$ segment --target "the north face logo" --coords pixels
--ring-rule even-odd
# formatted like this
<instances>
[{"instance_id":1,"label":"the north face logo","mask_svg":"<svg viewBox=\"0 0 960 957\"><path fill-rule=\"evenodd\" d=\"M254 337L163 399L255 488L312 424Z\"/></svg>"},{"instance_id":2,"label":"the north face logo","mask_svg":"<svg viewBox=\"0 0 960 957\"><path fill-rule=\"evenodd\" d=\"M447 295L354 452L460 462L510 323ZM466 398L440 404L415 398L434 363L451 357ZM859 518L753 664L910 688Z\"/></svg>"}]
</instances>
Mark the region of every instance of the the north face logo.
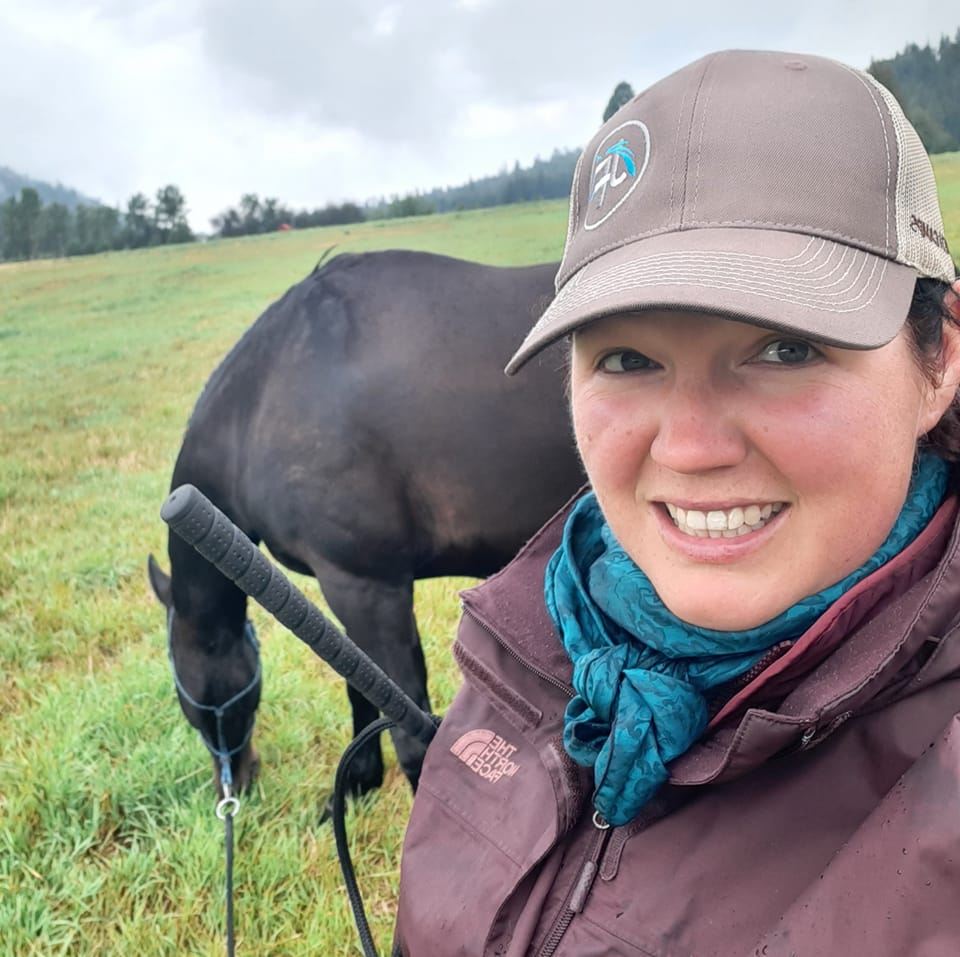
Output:
<instances>
[{"instance_id":1,"label":"the north face logo","mask_svg":"<svg viewBox=\"0 0 960 957\"><path fill-rule=\"evenodd\" d=\"M450 751L472 771L485 780L493 782L499 781L504 776L513 777L519 769L519 764L511 760L517 748L492 731L485 729L478 729L464 734L451 746Z\"/></svg>"}]
</instances>

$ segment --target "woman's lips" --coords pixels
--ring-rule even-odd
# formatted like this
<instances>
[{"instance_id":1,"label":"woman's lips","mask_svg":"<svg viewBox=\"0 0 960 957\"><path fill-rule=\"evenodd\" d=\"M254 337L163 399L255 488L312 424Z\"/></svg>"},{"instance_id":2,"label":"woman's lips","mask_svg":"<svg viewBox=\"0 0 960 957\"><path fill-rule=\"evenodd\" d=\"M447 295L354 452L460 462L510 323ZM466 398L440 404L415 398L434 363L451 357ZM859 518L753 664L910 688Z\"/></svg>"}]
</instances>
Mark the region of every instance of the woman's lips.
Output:
<instances>
[{"instance_id":1,"label":"woman's lips","mask_svg":"<svg viewBox=\"0 0 960 957\"><path fill-rule=\"evenodd\" d=\"M784 523L790 512L790 504L783 502L756 503L725 508L696 509L659 502L653 504L661 536L668 546L693 560L714 563L740 560L765 545ZM721 529L721 516L727 527ZM713 527L698 528L700 524Z\"/></svg>"}]
</instances>

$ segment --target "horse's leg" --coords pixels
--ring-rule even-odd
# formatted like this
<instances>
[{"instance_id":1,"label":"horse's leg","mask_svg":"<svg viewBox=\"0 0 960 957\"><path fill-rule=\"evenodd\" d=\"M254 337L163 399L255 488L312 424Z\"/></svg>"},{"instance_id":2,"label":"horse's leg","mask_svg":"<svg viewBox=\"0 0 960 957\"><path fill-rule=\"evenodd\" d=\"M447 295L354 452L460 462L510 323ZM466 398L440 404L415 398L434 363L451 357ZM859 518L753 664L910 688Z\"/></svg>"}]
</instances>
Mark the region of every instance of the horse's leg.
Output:
<instances>
[{"instance_id":1,"label":"horse's leg","mask_svg":"<svg viewBox=\"0 0 960 957\"><path fill-rule=\"evenodd\" d=\"M327 567L318 576L325 598L352 640L364 651L423 709L429 711L425 664L413 613L413 583L389 583L356 576L337 568ZM383 765L379 742L373 741L368 749L357 757L349 782L354 794L362 794L382 784ZM399 764L415 789L417 784L425 751L425 745L396 730L393 736ZM353 712L355 734L377 718L379 712L358 692L348 689Z\"/></svg>"}]
</instances>

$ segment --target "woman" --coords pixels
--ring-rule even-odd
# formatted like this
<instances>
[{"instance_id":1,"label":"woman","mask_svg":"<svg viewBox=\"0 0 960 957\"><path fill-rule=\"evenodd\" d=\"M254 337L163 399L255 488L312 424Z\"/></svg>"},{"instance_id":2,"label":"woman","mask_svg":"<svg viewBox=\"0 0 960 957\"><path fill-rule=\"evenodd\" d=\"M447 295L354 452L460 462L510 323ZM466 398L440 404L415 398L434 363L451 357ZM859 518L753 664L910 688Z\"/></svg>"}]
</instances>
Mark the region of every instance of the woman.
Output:
<instances>
[{"instance_id":1,"label":"woman","mask_svg":"<svg viewBox=\"0 0 960 957\"><path fill-rule=\"evenodd\" d=\"M946 244L929 160L893 97L866 75L819 57L731 51L706 57L651 87L624 107L593 138L574 177L569 228L555 299L507 368L512 373L552 341L570 336L571 419L591 486L547 525L506 570L467 594L455 653L466 680L428 752L403 851L398 941L406 955L956 954L960 942L960 559L951 465L960 448L955 396L960 375L960 286Z\"/></svg>"}]
</instances>

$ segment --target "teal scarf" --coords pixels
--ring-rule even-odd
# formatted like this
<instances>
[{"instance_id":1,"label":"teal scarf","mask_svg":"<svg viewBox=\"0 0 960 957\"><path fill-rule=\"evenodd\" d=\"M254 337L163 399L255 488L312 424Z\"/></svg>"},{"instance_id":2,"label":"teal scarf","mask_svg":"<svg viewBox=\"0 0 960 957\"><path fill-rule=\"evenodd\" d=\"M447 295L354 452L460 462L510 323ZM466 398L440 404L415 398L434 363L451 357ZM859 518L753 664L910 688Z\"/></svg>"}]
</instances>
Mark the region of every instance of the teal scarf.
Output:
<instances>
[{"instance_id":1,"label":"teal scarf","mask_svg":"<svg viewBox=\"0 0 960 957\"><path fill-rule=\"evenodd\" d=\"M762 626L739 632L725 632L692 626L675 617L660 600L646 575L635 565L611 533L592 492L583 497L568 516L561 545L548 563L545 579L545 602L573 664L573 685L576 695L565 710L564 747L576 763L594 769L596 809L613 825L631 821L668 777L667 764L683 753L703 734L709 719L705 693L745 673L773 644L797 638L843 593L895 556L925 528L946 494L947 464L930 454L920 455L906 501L889 537L866 563L835 585L802 600Z\"/></svg>"}]
</instances>

